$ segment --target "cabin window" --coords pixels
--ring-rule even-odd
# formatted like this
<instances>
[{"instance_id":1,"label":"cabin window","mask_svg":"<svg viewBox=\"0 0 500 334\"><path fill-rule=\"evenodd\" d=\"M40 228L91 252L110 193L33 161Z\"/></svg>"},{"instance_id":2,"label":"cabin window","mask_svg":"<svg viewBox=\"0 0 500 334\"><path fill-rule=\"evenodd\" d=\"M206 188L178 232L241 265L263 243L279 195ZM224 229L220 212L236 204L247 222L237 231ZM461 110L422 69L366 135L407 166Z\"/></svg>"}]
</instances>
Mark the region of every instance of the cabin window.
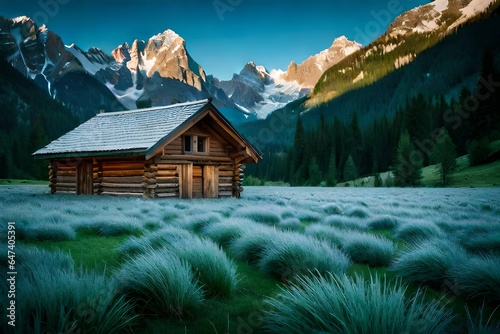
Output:
<instances>
[{"instance_id":1,"label":"cabin window","mask_svg":"<svg viewBox=\"0 0 500 334\"><path fill-rule=\"evenodd\" d=\"M208 153L208 145L209 141L207 136L188 135L184 135L183 140L184 153Z\"/></svg>"},{"instance_id":2,"label":"cabin window","mask_svg":"<svg viewBox=\"0 0 500 334\"><path fill-rule=\"evenodd\" d=\"M197 141L197 152L202 153L208 152L207 151L206 146L207 142L207 138L205 137L198 136Z\"/></svg>"},{"instance_id":3,"label":"cabin window","mask_svg":"<svg viewBox=\"0 0 500 334\"><path fill-rule=\"evenodd\" d=\"M189 135L185 135L184 138L184 152L187 153L192 153L192 146L193 136Z\"/></svg>"}]
</instances>

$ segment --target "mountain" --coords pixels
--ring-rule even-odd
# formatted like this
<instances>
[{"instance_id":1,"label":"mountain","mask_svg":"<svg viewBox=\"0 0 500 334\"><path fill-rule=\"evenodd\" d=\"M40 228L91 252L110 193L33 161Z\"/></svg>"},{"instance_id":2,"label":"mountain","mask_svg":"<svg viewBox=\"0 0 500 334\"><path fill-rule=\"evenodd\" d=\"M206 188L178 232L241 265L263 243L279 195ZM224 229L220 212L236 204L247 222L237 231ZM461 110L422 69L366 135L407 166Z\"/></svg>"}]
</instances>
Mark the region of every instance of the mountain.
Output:
<instances>
[{"instance_id":1,"label":"mountain","mask_svg":"<svg viewBox=\"0 0 500 334\"><path fill-rule=\"evenodd\" d=\"M296 81L300 84L310 88L314 87L321 76L326 70L343 60L344 58L361 49L361 44L348 40L344 35L335 39L332 44L328 49L324 50L317 54L310 57L300 64L298 66L293 60L286 71L279 76L288 82L292 81Z\"/></svg>"},{"instance_id":2,"label":"mountain","mask_svg":"<svg viewBox=\"0 0 500 334\"><path fill-rule=\"evenodd\" d=\"M38 27L32 19L23 16L12 19L0 17L0 55L27 77L33 79L53 97L69 108L82 121L91 117L101 109L112 111L169 104L213 97L214 102L229 119L237 122L245 120L245 113L230 100L225 93L213 84L216 80L212 76L206 75L203 69L189 54L186 48L184 39L170 29L151 37L147 42L135 40L130 47L126 42L113 50L111 56L96 47L84 51L74 44L66 46L58 35L44 27Z\"/></svg>"},{"instance_id":3,"label":"mountain","mask_svg":"<svg viewBox=\"0 0 500 334\"><path fill-rule=\"evenodd\" d=\"M493 5L499 2L494 0L436 0L426 5L420 6L404 13L395 19L384 34L367 46L354 53L329 69L324 73L316 85L307 104L309 108L328 101L351 90L371 84L386 75L410 63L422 52L431 47L466 23L476 19L482 14L492 9Z\"/></svg>"},{"instance_id":4,"label":"mountain","mask_svg":"<svg viewBox=\"0 0 500 334\"><path fill-rule=\"evenodd\" d=\"M95 114L97 110L104 108L108 110L118 110L123 108L112 93L92 75L92 69L104 67L111 59L102 51L95 48L85 52L75 47L66 47L58 35L50 31L44 26L40 27L31 19L25 16L12 19L0 17L0 57L4 58L27 77L32 79L52 96L65 105L81 120L87 119Z\"/></svg>"},{"instance_id":5,"label":"mountain","mask_svg":"<svg viewBox=\"0 0 500 334\"><path fill-rule=\"evenodd\" d=\"M112 51L112 55L115 61L107 67L96 72L96 77L108 87L119 99L124 105L131 109L141 104L152 105L166 105L176 102L181 102L214 96L216 104L220 107L228 107L236 109L235 105L222 91L218 91L212 84L213 78L207 75L202 67L188 53L185 40L172 30L167 30L162 33L151 37L147 42L135 40L130 47L126 42Z\"/></svg>"},{"instance_id":6,"label":"mountain","mask_svg":"<svg viewBox=\"0 0 500 334\"><path fill-rule=\"evenodd\" d=\"M35 150L43 146L77 126L79 122L72 114L70 110L56 101L43 89L38 86L34 81L27 78L14 68L4 59L0 58L0 157L0 178L29 178L45 179L47 174L47 162L34 162L31 153Z\"/></svg>"},{"instance_id":7,"label":"mountain","mask_svg":"<svg viewBox=\"0 0 500 334\"><path fill-rule=\"evenodd\" d=\"M257 146L266 152L266 147L288 147L292 141L294 134L294 126L299 115L306 127L317 127L322 116L330 123L335 117L348 124L355 112L361 127L366 127L376 120L392 117L412 99L422 93L427 100L438 101L443 97L448 103L458 100L463 89L473 90L477 83L480 75L482 59L485 53L493 51L500 65L500 15L498 14L500 2L496 1L494 5L482 6L488 9L483 13L456 26L450 20L446 25L453 27L451 32L443 27L430 34L413 32L413 28L421 26L416 17L417 12L426 21L421 8L434 10L436 3L417 8L397 18L386 33L369 45L349 56L325 72L312 93L270 114L266 119L249 122L242 127L241 131L248 136L253 136ZM416 41L427 45L426 49L418 53L412 52L412 61L403 66L395 66L396 60L404 58L410 48L419 48ZM400 35L399 44L393 44L396 40L388 36L393 31L406 32L407 37ZM411 24L400 18L414 16L414 20ZM364 78L354 82L361 72L365 74ZM465 7L467 13L472 12L469 7ZM378 50L375 56L374 49Z\"/></svg>"},{"instance_id":8,"label":"mountain","mask_svg":"<svg viewBox=\"0 0 500 334\"><path fill-rule=\"evenodd\" d=\"M273 111L280 108L293 101L305 96L309 93L325 70L341 61L347 56L360 49L361 45L355 42L350 41L344 35L334 40L330 48L310 57L299 65L292 61L285 72L274 69L269 71L263 66L258 66L252 62L247 63L239 74L234 74L232 80L215 82L215 86L222 89L235 103L252 113L256 114L258 118L264 118Z\"/></svg>"}]
</instances>

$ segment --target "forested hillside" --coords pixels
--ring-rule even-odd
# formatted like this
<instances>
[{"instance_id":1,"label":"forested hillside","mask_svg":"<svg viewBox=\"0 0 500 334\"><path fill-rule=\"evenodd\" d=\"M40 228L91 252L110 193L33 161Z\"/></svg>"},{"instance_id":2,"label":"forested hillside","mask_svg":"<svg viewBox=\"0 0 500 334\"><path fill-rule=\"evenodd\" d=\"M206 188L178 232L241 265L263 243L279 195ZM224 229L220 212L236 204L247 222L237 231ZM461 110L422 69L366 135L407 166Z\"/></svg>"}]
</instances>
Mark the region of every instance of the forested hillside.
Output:
<instances>
[{"instance_id":1,"label":"forested hillside","mask_svg":"<svg viewBox=\"0 0 500 334\"><path fill-rule=\"evenodd\" d=\"M500 17L497 10L490 18L460 28L457 32L423 53L412 62L369 86L349 92L318 107L306 109L304 101L288 106L261 122L247 125L242 131L252 134L265 152L265 158L257 167L249 166L249 172L260 179L277 181L284 180L298 185L303 184L317 185L321 181L345 180L344 170L350 155L356 168L356 174L366 175L385 171L393 167L398 142L402 131L409 131L412 142L423 157L423 165L430 164L430 154L436 143L435 133L442 127L447 129L457 149L457 154L465 154L469 144L475 140L474 145L481 140L491 141L500 138L498 117L500 82L498 78L500 66ZM298 125L294 135L293 124L273 137L274 141L270 142L266 137L256 135L260 129L272 129L272 125L280 120Z\"/></svg>"},{"instance_id":2,"label":"forested hillside","mask_svg":"<svg viewBox=\"0 0 500 334\"><path fill-rule=\"evenodd\" d=\"M22 178L47 179L47 161L36 161L31 157L31 153L47 144L47 143L74 128L78 123L69 110L54 100L44 91L37 86L34 81L26 78L3 59L0 59L0 157L0 178Z\"/></svg>"}]
</instances>

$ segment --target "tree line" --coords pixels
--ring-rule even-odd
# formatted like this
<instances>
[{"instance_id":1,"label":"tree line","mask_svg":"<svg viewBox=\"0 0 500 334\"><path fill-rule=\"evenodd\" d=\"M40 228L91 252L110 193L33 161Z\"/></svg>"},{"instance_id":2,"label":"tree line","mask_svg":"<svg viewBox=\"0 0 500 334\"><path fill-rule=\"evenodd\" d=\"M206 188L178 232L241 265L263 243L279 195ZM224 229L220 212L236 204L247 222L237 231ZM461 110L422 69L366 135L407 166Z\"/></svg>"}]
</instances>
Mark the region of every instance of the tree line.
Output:
<instances>
[{"instance_id":1,"label":"tree line","mask_svg":"<svg viewBox=\"0 0 500 334\"><path fill-rule=\"evenodd\" d=\"M431 164L439 164L442 184L447 185L457 156L468 154L472 164L482 164L492 159L489 142L500 139L500 73L495 66L494 52L487 51L483 57L481 71L478 82L473 90L463 88L459 96L448 101L441 94L436 98L427 98L421 93L410 99L390 117L383 113L368 124L361 126L360 117L357 112L353 112L348 121L342 121L336 114L332 121L328 121L325 113L321 114L318 124L311 124L306 128L300 116L297 121L293 144L288 147L269 147L265 153L265 158L256 166L249 165L246 173L261 180L276 181L284 181L296 186L334 185L339 181L348 181L360 176L373 175L390 170L393 171L395 185L404 186L414 186L419 184L421 167Z\"/></svg>"}]
</instances>

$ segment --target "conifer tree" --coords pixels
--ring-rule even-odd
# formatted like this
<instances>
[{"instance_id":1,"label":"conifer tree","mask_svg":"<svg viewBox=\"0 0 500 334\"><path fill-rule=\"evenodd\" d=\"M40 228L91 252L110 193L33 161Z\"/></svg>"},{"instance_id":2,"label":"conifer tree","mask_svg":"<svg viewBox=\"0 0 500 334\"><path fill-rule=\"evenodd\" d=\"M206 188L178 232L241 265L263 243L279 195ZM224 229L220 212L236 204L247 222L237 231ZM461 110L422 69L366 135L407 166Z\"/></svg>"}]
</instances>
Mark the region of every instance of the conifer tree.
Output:
<instances>
[{"instance_id":1,"label":"conifer tree","mask_svg":"<svg viewBox=\"0 0 500 334\"><path fill-rule=\"evenodd\" d=\"M397 147L397 151L395 163L394 178L394 184L397 186L415 186L420 184L421 176L422 161L420 153L415 148L411 142L409 133L405 130L401 135Z\"/></svg>"},{"instance_id":2,"label":"conifer tree","mask_svg":"<svg viewBox=\"0 0 500 334\"><path fill-rule=\"evenodd\" d=\"M315 157L313 157L310 162L308 172L309 170L309 177L308 184L312 186L317 186L319 185L321 181L321 177L319 167L317 163L317 161Z\"/></svg>"},{"instance_id":3,"label":"conifer tree","mask_svg":"<svg viewBox=\"0 0 500 334\"><path fill-rule=\"evenodd\" d=\"M445 128L441 128L436 145L433 152L430 157L432 162L438 164L438 172L441 177L442 185L445 186L449 185L449 181L451 176L452 171L456 168L456 147Z\"/></svg>"},{"instance_id":4,"label":"conifer tree","mask_svg":"<svg viewBox=\"0 0 500 334\"><path fill-rule=\"evenodd\" d=\"M344 179L345 181L354 180L358 177L358 170L353 159L351 155L349 155L349 156L346 163L344 167Z\"/></svg>"},{"instance_id":5,"label":"conifer tree","mask_svg":"<svg viewBox=\"0 0 500 334\"><path fill-rule=\"evenodd\" d=\"M335 146L333 146L332 151L330 155L328 169L327 174L327 178L326 182L328 187L332 187L336 185L337 181L337 176L336 159L336 155Z\"/></svg>"}]
</instances>

